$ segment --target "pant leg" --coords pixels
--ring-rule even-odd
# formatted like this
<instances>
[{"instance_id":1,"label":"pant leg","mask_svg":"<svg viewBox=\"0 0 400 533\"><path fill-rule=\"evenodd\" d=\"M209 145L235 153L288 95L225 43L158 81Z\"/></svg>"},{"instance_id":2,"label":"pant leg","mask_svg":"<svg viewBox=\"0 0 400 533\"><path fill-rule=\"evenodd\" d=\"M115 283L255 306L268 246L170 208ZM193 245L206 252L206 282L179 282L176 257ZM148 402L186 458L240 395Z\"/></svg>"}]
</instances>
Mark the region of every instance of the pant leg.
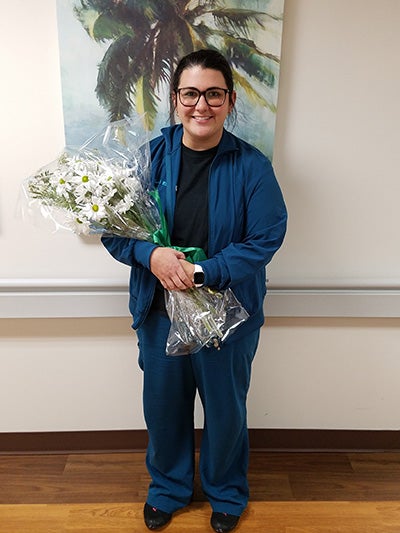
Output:
<instances>
[{"instance_id":1,"label":"pant leg","mask_svg":"<svg viewBox=\"0 0 400 533\"><path fill-rule=\"evenodd\" d=\"M152 479L149 489L147 503L166 512L173 512L189 503L193 492L194 466L194 403L196 388L189 356L169 356L165 355L166 341L171 323L166 316L152 311L138 331L139 349L139 364L144 372L143 401L144 412L149 438L146 460L147 467Z\"/></svg>"},{"instance_id":2,"label":"pant leg","mask_svg":"<svg viewBox=\"0 0 400 533\"><path fill-rule=\"evenodd\" d=\"M214 511L227 513L239 516L247 505L249 494L247 476L249 449L246 400L250 382L251 366L258 344L259 330L218 350L207 348L191 356L200 396L204 410L205 421L200 453L200 472L203 490L207 496Z\"/></svg>"}]
</instances>

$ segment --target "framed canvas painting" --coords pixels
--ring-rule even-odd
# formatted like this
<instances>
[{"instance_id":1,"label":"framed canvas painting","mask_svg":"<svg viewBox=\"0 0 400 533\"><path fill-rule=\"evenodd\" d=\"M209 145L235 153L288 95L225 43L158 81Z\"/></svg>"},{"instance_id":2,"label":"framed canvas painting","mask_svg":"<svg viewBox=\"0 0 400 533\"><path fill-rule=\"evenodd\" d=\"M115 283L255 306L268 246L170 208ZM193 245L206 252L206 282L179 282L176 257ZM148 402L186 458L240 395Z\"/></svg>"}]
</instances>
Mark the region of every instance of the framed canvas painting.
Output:
<instances>
[{"instance_id":1,"label":"framed canvas painting","mask_svg":"<svg viewBox=\"0 0 400 533\"><path fill-rule=\"evenodd\" d=\"M172 72L181 57L199 48L213 48L219 50L232 65L237 96L237 119L235 124L227 124L227 128L262 150L268 157L272 158L278 89L284 0L248 0L244 3L240 0L149 0L145 2L132 2L128 0L57 0L57 7L65 134L67 146L79 146L110 121L137 114L143 117L143 127L149 131L150 136L158 135L161 128L176 120L171 109L169 84Z\"/></svg>"}]
</instances>

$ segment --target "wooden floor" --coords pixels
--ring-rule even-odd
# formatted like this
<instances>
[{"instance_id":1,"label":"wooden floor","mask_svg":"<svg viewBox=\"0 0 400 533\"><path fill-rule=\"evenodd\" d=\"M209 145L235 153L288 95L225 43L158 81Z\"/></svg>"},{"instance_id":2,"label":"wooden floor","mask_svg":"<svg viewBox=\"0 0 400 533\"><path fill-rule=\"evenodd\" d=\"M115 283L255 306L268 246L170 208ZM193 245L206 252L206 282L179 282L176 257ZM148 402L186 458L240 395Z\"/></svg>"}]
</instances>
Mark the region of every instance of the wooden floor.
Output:
<instances>
[{"instance_id":1,"label":"wooden floor","mask_svg":"<svg viewBox=\"0 0 400 533\"><path fill-rule=\"evenodd\" d=\"M278 453L252 452L250 461L249 476L251 501L238 526L236 532L304 533L400 533L400 453ZM64 533L71 532L128 533L148 531L143 523L142 510L146 495L149 478L145 468L143 453L116 453L110 454L34 455L0 456L0 533ZM212 532L209 524L210 510L196 477L194 502L190 506L175 514L171 523L163 530L167 533Z\"/></svg>"}]
</instances>

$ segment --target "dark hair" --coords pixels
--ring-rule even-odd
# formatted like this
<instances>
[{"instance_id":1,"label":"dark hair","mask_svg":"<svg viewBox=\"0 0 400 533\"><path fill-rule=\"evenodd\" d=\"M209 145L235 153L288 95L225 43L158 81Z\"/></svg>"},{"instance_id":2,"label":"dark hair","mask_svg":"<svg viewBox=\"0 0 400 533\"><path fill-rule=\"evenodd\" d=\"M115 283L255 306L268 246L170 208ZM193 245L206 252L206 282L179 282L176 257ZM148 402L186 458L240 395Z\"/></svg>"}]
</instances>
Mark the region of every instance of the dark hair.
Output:
<instances>
[{"instance_id":1,"label":"dark hair","mask_svg":"<svg viewBox=\"0 0 400 533\"><path fill-rule=\"evenodd\" d=\"M225 80L228 90L230 91L229 96L229 101L232 103L231 95L234 87L232 70L228 62L224 56L216 50L210 49L200 49L202 50L195 51L183 57L179 62L172 76L171 85L172 92L176 93L179 85L182 72L187 69L198 65L204 69L212 69L221 72Z\"/></svg>"}]
</instances>

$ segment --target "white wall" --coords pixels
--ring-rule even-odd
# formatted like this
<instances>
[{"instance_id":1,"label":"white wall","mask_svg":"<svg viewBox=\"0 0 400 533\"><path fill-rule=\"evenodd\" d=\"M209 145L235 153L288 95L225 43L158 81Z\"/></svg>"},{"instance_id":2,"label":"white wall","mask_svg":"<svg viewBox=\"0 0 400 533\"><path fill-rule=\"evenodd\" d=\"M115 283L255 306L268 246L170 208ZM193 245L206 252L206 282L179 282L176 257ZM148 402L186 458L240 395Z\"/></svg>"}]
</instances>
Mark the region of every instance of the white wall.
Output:
<instances>
[{"instance_id":1,"label":"white wall","mask_svg":"<svg viewBox=\"0 0 400 533\"><path fill-rule=\"evenodd\" d=\"M280 94L274 163L288 203L290 221L287 239L270 270L271 286L348 286L399 287L399 225L398 134L400 74L398 67L400 4L397 0L286 0ZM44 279L79 278L94 273L98 279L124 280L128 270L112 261L96 244L91 245L69 234L47 234L13 216L22 178L56 156L63 145L61 100L54 0L43 0L33 3L16 0L5 7L0 22L0 68L3 73L0 96L3 106L0 127L1 165L0 176L0 289L16 279L6 302L19 301L23 281L39 272ZM249 427L306 428L399 429L399 416L400 318L310 318L285 316L267 319L255 364L249 404ZM135 334L131 330L129 317L112 318L0 318L0 432L144 428L141 405L141 374L136 363L137 354ZM349 226L349 234L340 230L342 224ZM77 292L75 306L83 295ZM376 316L367 312L356 316ZM54 286L51 295L58 297Z\"/></svg>"},{"instance_id":2,"label":"white wall","mask_svg":"<svg viewBox=\"0 0 400 533\"><path fill-rule=\"evenodd\" d=\"M400 95L400 35L398 31L400 20L400 3L396 0L287 0L286 5L276 139L275 164L289 207L289 230L285 245L271 269L271 279L280 286L381 287L400 287L400 240L398 236L400 212L398 208L400 155L399 145Z\"/></svg>"},{"instance_id":3,"label":"white wall","mask_svg":"<svg viewBox=\"0 0 400 533\"><path fill-rule=\"evenodd\" d=\"M284 319L272 318L262 332L260 348L255 361L248 408L250 428L399 429L400 388L397 383L400 372L400 319ZM51 431L139 429L144 427L141 404L142 375L137 365L136 336L130 330L128 318L103 319L40 319L0 320L0 431L12 432L27 431ZM201 425L202 415L197 410L197 424Z\"/></svg>"}]
</instances>

